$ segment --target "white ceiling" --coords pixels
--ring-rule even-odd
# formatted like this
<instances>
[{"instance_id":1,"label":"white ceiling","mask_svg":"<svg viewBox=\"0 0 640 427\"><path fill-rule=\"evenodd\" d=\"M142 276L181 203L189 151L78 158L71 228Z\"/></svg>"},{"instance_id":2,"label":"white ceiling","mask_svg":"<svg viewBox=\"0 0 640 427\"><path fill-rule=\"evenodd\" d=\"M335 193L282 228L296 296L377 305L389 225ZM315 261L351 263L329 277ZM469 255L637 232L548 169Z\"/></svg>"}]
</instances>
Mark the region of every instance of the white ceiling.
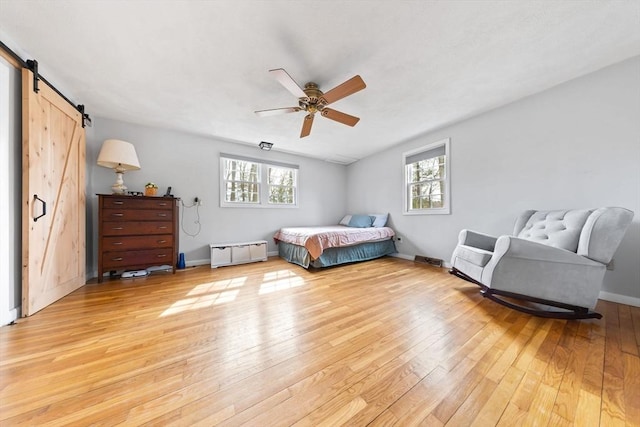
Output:
<instances>
[{"instance_id":1,"label":"white ceiling","mask_svg":"<svg viewBox=\"0 0 640 427\"><path fill-rule=\"evenodd\" d=\"M415 136L543 90L573 78L640 54L640 1L628 1L307 1L250 1L244 0L190 1L94 1L0 0L0 39L26 59L37 59L42 74L75 102L85 104L90 115L199 134L251 145L263 140L274 143L277 150L348 163L367 156ZM298 100L268 74L268 69L283 68L301 85L313 80L325 91L360 73L368 88L332 104L332 108L362 118L354 129L322 117L316 118L310 137L299 139L304 112L268 117L256 117L254 110L295 106Z\"/></svg>"}]
</instances>

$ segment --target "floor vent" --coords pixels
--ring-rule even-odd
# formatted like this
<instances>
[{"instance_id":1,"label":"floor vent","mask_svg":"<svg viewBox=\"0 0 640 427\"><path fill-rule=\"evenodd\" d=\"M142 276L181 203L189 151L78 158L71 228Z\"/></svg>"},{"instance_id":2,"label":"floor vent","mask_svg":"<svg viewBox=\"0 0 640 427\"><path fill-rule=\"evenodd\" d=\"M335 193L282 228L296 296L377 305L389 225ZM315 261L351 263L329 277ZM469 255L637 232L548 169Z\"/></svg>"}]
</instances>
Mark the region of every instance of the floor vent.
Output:
<instances>
[{"instance_id":1,"label":"floor vent","mask_svg":"<svg viewBox=\"0 0 640 427\"><path fill-rule=\"evenodd\" d=\"M438 267L442 267L443 264L443 260L435 258L432 258L424 256L419 255L415 255L414 261Z\"/></svg>"}]
</instances>

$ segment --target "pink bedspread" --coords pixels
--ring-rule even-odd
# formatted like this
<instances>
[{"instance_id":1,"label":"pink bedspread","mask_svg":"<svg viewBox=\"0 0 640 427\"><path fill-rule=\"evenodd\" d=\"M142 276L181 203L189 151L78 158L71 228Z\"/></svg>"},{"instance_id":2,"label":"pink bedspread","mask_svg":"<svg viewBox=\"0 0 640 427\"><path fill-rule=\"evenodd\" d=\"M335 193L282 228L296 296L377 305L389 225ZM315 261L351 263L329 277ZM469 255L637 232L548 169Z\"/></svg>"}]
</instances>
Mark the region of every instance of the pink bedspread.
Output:
<instances>
[{"instance_id":1,"label":"pink bedspread","mask_svg":"<svg viewBox=\"0 0 640 427\"><path fill-rule=\"evenodd\" d=\"M274 236L275 242L281 241L305 247L313 259L317 259L326 248L336 247L350 246L361 243L386 240L394 236L394 231L388 227L382 227L356 228L339 225L332 226L310 227L293 227L280 229Z\"/></svg>"}]
</instances>

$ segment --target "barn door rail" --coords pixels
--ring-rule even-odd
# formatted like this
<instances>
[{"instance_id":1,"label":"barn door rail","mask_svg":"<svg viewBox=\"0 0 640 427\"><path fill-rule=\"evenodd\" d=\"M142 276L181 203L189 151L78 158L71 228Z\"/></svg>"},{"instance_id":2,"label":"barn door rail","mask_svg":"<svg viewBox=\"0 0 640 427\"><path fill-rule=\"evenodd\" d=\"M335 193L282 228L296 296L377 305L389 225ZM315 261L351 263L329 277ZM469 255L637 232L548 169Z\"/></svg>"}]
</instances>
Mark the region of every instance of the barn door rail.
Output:
<instances>
[{"instance_id":1,"label":"barn door rail","mask_svg":"<svg viewBox=\"0 0 640 427\"><path fill-rule=\"evenodd\" d=\"M38 63L36 59L31 60L31 59L25 61L5 44L0 40L0 49L10 55L21 67L29 69L33 74L33 89L37 94L39 91L39 81L43 82L47 85L78 111L82 116L82 126L83 128L87 126L91 127L92 124L90 116L85 111L85 106L82 104L75 104L70 100L48 81L38 72Z\"/></svg>"}]
</instances>

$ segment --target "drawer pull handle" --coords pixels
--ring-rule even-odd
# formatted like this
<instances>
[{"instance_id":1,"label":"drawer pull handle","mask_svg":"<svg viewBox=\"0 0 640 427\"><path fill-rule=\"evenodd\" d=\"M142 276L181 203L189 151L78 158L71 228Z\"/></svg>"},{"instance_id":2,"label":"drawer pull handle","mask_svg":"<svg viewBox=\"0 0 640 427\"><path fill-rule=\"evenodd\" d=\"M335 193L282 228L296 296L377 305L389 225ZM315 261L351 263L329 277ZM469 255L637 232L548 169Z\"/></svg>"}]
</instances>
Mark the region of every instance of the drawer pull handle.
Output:
<instances>
[{"instance_id":1,"label":"drawer pull handle","mask_svg":"<svg viewBox=\"0 0 640 427\"><path fill-rule=\"evenodd\" d=\"M112 213L111 216L121 217L125 215L122 213Z\"/></svg>"},{"instance_id":2,"label":"drawer pull handle","mask_svg":"<svg viewBox=\"0 0 640 427\"><path fill-rule=\"evenodd\" d=\"M165 254L161 254L157 255L158 258L162 258L168 256Z\"/></svg>"},{"instance_id":3,"label":"drawer pull handle","mask_svg":"<svg viewBox=\"0 0 640 427\"><path fill-rule=\"evenodd\" d=\"M157 204L160 206L167 206L167 203L163 202Z\"/></svg>"},{"instance_id":4,"label":"drawer pull handle","mask_svg":"<svg viewBox=\"0 0 640 427\"><path fill-rule=\"evenodd\" d=\"M168 227L166 226L160 226L157 228L161 229L165 229Z\"/></svg>"},{"instance_id":5,"label":"drawer pull handle","mask_svg":"<svg viewBox=\"0 0 640 427\"><path fill-rule=\"evenodd\" d=\"M165 213L158 213L158 216L161 217L165 217L168 215Z\"/></svg>"},{"instance_id":6,"label":"drawer pull handle","mask_svg":"<svg viewBox=\"0 0 640 427\"><path fill-rule=\"evenodd\" d=\"M123 230L123 227L112 227L112 230Z\"/></svg>"},{"instance_id":7,"label":"drawer pull handle","mask_svg":"<svg viewBox=\"0 0 640 427\"><path fill-rule=\"evenodd\" d=\"M166 240L158 240L157 243L166 243Z\"/></svg>"},{"instance_id":8,"label":"drawer pull handle","mask_svg":"<svg viewBox=\"0 0 640 427\"><path fill-rule=\"evenodd\" d=\"M121 261L124 259L121 257L115 257L117 258L112 258L112 261Z\"/></svg>"},{"instance_id":9,"label":"drawer pull handle","mask_svg":"<svg viewBox=\"0 0 640 427\"><path fill-rule=\"evenodd\" d=\"M113 245L121 245L124 243L122 242L113 242Z\"/></svg>"},{"instance_id":10,"label":"drawer pull handle","mask_svg":"<svg viewBox=\"0 0 640 427\"><path fill-rule=\"evenodd\" d=\"M122 201L113 201L113 204L116 205L122 205L125 203Z\"/></svg>"}]
</instances>

